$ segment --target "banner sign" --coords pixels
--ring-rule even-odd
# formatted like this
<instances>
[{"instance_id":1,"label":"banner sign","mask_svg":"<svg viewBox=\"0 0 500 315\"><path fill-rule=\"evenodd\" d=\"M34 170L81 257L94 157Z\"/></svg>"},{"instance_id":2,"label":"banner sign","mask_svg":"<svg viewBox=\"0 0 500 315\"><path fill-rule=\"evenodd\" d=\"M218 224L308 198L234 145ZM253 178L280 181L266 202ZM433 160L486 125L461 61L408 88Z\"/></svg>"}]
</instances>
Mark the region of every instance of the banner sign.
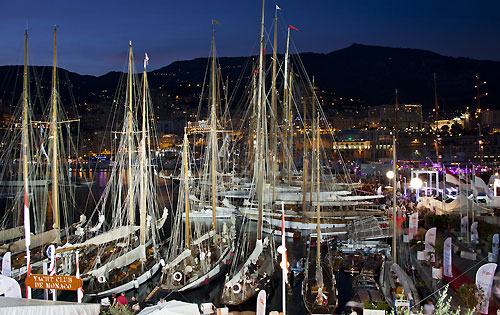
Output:
<instances>
[{"instance_id":1,"label":"banner sign","mask_svg":"<svg viewBox=\"0 0 500 315\"><path fill-rule=\"evenodd\" d=\"M412 240L417 233L418 229L418 212L416 212L411 215L410 214L409 223L409 240Z\"/></svg>"},{"instance_id":2,"label":"banner sign","mask_svg":"<svg viewBox=\"0 0 500 315\"><path fill-rule=\"evenodd\" d=\"M493 263L489 263L484 265L479 268L476 274L476 286L483 292L484 298L480 305L479 309L481 314L488 314L489 302L495 272L497 264Z\"/></svg>"},{"instance_id":3,"label":"banner sign","mask_svg":"<svg viewBox=\"0 0 500 315\"><path fill-rule=\"evenodd\" d=\"M265 315L266 313L266 298L267 300L266 292L265 290L261 290L258 295L257 298L257 304L256 315Z\"/></svg>"},{"instance_id":4,"label":"banner sign","mask_svg":"<svg viewBox=\"0 0 500 315\"><path fill-rule=\"evenodd\" d=\"M81 287L83 283L81 279L77 279L77 277L73 276L66 276L58 275L54 276L46 275L35 274L31 274L25 281L26 285L34 289L47 289L66 290L70 290L74 291Z\"/></svg>"},{"instance_id":5,"label":"banner sign","mask_svg":"<svg viewBox=\"0 0 500 315\"><path fill-rule=\"evenodd\" d=\"M453 277L452 272L452 239L453 238L449 237L445 240L444 244L443 263L443 275L446 277Z\"/></svg>"},{"instance_id":6,"label":"banner sign","mask_svg":"<svg viewBox=\"0 0 500 315\"><path fill-rule=\"evenodd\" d=\"M494 257L498 257L499 253L500 241L499 234L494 234L492 240L492 253L496 256Z\"/></svg>"},{"instance_id":7,"label":"banner sign","mask_svg":"<svg viewBox=\"0 0 500 315\"><path fill-rule=\"evenodd\" d=\"M433 245L435 245L436 237L436 227L433 227L426 232L425 239L425 247L424 254L426 259L428 259L431 252L433 253L434 251ZM432 258L431 262L435 262L435 255L433 255Z\"/></svg>"},{"instance_id":8,"label":"banner sign","mask_svg":"<svg viewBox=\"0 0 500 315\"><path fill-rule=\"evenodd\" d=\"M11 276L11 269L12 271L11 264L11 252L6 252L3 257L2 262L2 275L9 277Z\"/></svg>"},{"instance_id":9,"label":"banner sign","mask_svg":"<svg viewBox=\"0 0 500 315\"><path fill-rule=\"evenodd\" d=\"M467 233L468 219L468 217L466 216L464 216L461 221L461 233Z\"/></svg>"},{"instance_id":10,"label":"banner sign","mask_svg":"<svg viewBox=\"0 0 500 315\"><path fill-rule=\"evenodd\" d=\"M471 242L477 242L479 241L478 228L478 223L477 221L473 223L472 222L471 229Z\"/></svg>"}]
</instances>

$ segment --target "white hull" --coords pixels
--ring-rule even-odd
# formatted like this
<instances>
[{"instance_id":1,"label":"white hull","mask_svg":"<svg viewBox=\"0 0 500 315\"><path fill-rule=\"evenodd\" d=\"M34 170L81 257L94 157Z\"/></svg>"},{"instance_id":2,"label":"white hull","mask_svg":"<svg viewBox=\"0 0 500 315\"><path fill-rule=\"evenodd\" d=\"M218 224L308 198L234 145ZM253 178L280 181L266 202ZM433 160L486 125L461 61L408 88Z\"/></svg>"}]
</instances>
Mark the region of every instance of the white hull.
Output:
<instances>
[{"instance_id":1,"label":"white hull","mask_svg":"<svg viewBox=\"0 0 500 315\"><path fill-rule=\"evenodd\" d=\"M185 291L194 289L199 287L204 284L205 280L209 281L214 278L218 276L221 272L222 271L221 264L225 264L225 261L229 259L231 254L231 253L230 249L228 252L220 262L211 270L207 273L201 277L190 283L178 290L176 291L180 292L184 292Z\"/></svg>"},{"instance_id":2,"label":"white hull","mask_svg":"<svg viewBox=\"0 0 500 315\"><path fill-rule=\"evenodd\" d=\"M211 208L212 207L207 207L207 209L201 210L193 210L189 211L189 217L192 218L197 218L201 219L205 218L207 219L211 219L213 218L213 214ZM237 212L237 210L233 208L221 207L216 207L216 219L227 219L231 218L232 214ZM182 214L183 220L185 220L186 214L184 213Z\"/></svg>"},{"instance_id":3,"label":"white hull","mask_svg":"<svg viewBox=\"0 0 500 315\"><path fill-rule=\"evenodd\" d=\"M158 262L149 270L144 273L136 279L122 285L102 292L95 294L87 294L88 296L97 297L101 297L108 296L114 293L119 294L119 293L128 291L132 289L137 289L140 285L144 283L151 278L159 271L162 263Z\"/></svg>"},{"instance_id":4,"label":"white hull","mask_svg":"<svg viewBox=\"0 0 500 315\"><path fill-rule=\"evenodd\" d=\"M317 228L317 223L309 222L301 222L303 216L295 215L289 215L285 214L285 229L289 230L287 229L302 231L310 231ZM277 227L281 228L281 218L275 218L269 217L277 214L267 212L263 214L266 218L266 222L273 227ZM255 209L247 209L249 208L240 210L241 213L248 216L250 220L257 221L258 219L258 211ZM346 224L338 223L320 223L320 229L342 228L346 227ZM328 216L323 218L329 218Z\"/></svg>"}]
</instances>

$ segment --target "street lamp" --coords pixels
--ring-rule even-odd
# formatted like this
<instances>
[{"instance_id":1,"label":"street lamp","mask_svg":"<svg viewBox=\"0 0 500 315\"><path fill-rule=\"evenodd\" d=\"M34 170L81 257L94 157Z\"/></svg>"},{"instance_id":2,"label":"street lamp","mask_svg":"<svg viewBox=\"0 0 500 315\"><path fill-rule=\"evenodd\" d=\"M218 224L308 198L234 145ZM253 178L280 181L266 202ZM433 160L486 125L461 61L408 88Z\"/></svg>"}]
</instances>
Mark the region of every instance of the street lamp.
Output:
<instances>
[{"instance_id":1,"label":"street lamp","mask_svg":"<svg viewBox=\"0 0 500 315\"><path fill-rule=\"evenodd\" d=\"M394 172L391 170L386 173L386 177L389 179L393 179L394 177Z\"/></svg>"},{"instance_id":2,"label":"street lamp","mask_svg":"<svg viewBox=\"0 0 500 315\"><path fill-rule=\"evenodd\" d=\"M417 191L416 196L418 202L419 194L419 189L422 187L423 183L421 179L417 177L413 178L412 178L410 182L410 186Z\"/></svg>"}]
</instances>

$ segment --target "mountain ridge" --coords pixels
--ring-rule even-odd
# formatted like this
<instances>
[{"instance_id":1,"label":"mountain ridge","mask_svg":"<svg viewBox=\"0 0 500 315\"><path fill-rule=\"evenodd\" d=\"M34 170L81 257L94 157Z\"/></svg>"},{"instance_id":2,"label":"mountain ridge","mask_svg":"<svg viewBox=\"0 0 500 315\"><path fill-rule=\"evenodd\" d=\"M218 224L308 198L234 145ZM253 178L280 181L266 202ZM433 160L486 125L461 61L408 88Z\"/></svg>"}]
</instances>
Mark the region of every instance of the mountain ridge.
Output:
<instances>
[{"instance_id":1,"label":"mountain ridge","mask_svg":"<svg viewBox=\"0 0 500 315\"><path fill-rule=\"evenodd\" d=\"M327 53L304 52L299 54L309 77L314 76L316 85L320 88L341 97L355 98L371 106L394 103L394 91L398 88L401 103L422 103L425 110L430 111L434 105L434 93L433 72L437 75L438 98L441 108L452 109L474 107L475 83L475 75L479 72L481 80L488 81L482 92L490 94L481 101L485 108L500 109L500 78L496 77L500 70L500 61L479 60L465 57L449 57L426 50L411 48L398 48L368 45L355 43L348 47ZM162 89L181 96L187 93L192 96L197 91L184 87L182 83L190 82L202 85L208 61L206 56L192 59L175 61L163 67L148 72L150 87L154 90ZM59 73L60 79L67 75L77 102L95 102L102 101L101 94L105 91L112 96L122 72L112 71L99 76L83 75L60 68ZM250 67L244 65L252 62L256 56L242 57L218 57L223 76L235 80L241 76L242 68L247 72L242 75L248 75ZM19 82L5 82L8 72L19 72L18 66L0 66L0 94L0 98L16 100L15 96L20 93ZM42 82L49 81L50 73L47 66L34 66L43 74ZM6 98L9 90L14 92Z\"/></svg>"}]
</instances>

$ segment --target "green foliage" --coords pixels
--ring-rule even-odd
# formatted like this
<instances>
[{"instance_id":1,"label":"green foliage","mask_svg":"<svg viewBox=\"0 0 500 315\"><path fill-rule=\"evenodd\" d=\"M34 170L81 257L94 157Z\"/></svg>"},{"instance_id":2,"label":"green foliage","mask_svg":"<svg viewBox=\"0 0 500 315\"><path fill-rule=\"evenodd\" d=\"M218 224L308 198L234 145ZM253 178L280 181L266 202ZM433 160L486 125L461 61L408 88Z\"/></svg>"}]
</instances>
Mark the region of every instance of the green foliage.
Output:
<instances>
[{"instance_id":1,"label":"green foliage","mask_svg":"<svg viewBox=\"0 0 500 315\"><path fill-rule=\"evenodd\" d=\"M453 310L451 304L451 297L447 297L448 285L446 285L438 294L438 300L435 304L435 310L434 315L462 315L460 308ZM417 310L414 309L411 313L409 309L404 312L398 312L398 315L421 315L422 311L421 308ZM474 314L475 309L470 309L463 314L470 315ZM394 315L394 311L392 309L389 314ZM422 301L421 304L423 305L426 301Z\"/></svg>"},{"instance_id":2,"label":"green foliage","mask_svg":"<svg viewBox=\"0 0 500 315\"><path fill-rule=\"evenodd\" d=\"M477 289L479 288L474 284L466 283L461 286L456 292L457 297L461 300L464 305L470 310L475 310L479 303L484 297L481 290Z\"/></svg>"},{"instance_id":3,"label":"green foliage","mask_svg":"<svg viewBox=\"0 0 500 315\"><path fill-rule=\"evenodd\" d=\"M435 244L431 244L433 250L434 251L429 253L429 262L431 261L433 256L435 259L435 266L438 268L440 266L443 259L444 251L444 243L441 239L437 238L436 239Z\"/></svg>"},{"instance_id":4,"label":"green foliage","mask_svg":"<svg viewBox=\"0 0 500 315\"><path fill-rule=\"evenodd\" d=\"M375 304L370 301L365 301L364 304L364 309L381 310L385 310L387 311L391 309L388 304L384 301L379 301Z\"/></svg>"},{"instance_id":5,"label":"green foliage","mask_svg":"<svg viewBox=\"0 0 500 315\"><path fill-rule=\"evenodd\" d=\"M425 248L425 243L423 241L419 240L418 240L414 238L410 242L410 246L413 251L423 251Z\"/></svg>"},{"instance_id":6,"label":"green foliage","mask_svg":"<svg viewBox=\"0 0 500 315\"><path fill-rule=\"evenodd\" d=\"M101 313L104 315L133 315L134 313L130 310L128 306L124 305L120 305L116 304L116 305L111 307L107 310Z\"/></svg>"}]
</instances>

